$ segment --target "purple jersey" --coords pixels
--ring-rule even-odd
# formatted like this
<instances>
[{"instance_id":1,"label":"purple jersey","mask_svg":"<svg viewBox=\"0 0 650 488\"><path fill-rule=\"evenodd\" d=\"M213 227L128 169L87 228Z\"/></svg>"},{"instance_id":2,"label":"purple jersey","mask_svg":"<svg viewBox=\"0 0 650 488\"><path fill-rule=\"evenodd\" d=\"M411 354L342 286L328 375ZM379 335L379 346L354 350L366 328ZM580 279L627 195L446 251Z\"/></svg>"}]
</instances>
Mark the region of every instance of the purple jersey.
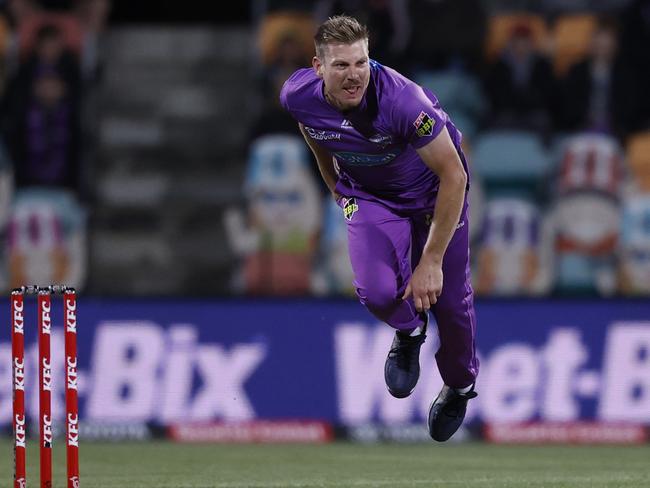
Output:
<instances>
[{"instance_id":1,"label":"purple jersey","mask_svg":"<svg viewBox=\"0 0 650 488\"><path fill-rule=\"evenodd\" d=\"M370 60L370 83L360 105L351 111L341 112L327 102L323 93L323 82L311 68L299 69L286 81L280 95L281 104L298 121L303 124L308 135L335 156L339 169L338 192L345 196L379 201L396 210L416 210L434 206L439 179L424 163L415 150L431 142L446 127L468 173L467 164L460 148L462 136L442 109L435 95L392 69Z\"/></svg>"}]
</instances>

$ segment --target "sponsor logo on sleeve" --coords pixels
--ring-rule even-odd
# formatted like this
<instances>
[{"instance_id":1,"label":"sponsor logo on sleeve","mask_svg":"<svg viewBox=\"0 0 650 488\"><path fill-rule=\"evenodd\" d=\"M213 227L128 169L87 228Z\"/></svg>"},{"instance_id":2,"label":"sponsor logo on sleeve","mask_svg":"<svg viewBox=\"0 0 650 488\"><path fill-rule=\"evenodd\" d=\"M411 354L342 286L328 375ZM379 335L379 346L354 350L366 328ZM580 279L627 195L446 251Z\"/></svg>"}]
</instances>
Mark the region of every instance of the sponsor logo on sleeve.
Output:
<instances>
[{"instance_id":1,"label":"sponsor logo on sleeve","mask_svg":"<svg viewBox=\"0 0 650 488\"><path fill-rule=\"evenodd\" d=\"M413 125L414 125L416 129L416 133L419 137L423 137L432 135L435 124L435 120L431 118L431 116L422 110L419 115Z\"/></svg>"}]
</instances>

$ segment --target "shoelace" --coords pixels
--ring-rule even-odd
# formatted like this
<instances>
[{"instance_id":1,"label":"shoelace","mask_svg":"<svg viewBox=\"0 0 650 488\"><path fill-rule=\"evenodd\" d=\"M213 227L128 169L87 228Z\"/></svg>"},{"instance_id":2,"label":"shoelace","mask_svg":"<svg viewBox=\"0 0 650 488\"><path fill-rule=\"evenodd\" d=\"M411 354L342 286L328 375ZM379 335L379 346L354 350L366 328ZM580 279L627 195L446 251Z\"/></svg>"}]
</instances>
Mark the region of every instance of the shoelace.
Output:
<instances>
[{"instance_id":1,"label":"shoelace","mask_svg":"<svg viewBox=\"0 0 650 488\"><path fill-rule=\"evenodd\" d=\"M410 369L409 354L411 349L415 346L421 345L424 341L425 335L420 335L414 337L400 338L396 345L393 346L389 351L389 356L397 359L397 364L400 369Z\"/></svg>"},{"instance_id":2,"label":"shoelace","mask_svg":"<svg viewBox=\"0 0 650 488\"><path fill-rule=\"evenodd\" d=\"M468 400L476 397L477 395L476 391L471 390L470 392L464 393L453 392L454 398L450 401L448 405L445 409L445 415L452 417L458 418L461 414L462 406L467 403Z\"/></svg>"}]
</instances>

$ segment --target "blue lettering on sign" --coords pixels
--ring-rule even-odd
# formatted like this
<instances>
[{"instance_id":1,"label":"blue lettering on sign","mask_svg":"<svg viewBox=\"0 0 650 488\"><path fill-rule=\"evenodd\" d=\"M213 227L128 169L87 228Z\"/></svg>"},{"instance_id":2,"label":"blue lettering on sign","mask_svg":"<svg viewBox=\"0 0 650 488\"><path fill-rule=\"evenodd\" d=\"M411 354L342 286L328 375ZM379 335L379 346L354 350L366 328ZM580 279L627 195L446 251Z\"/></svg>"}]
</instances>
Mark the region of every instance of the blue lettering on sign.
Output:
<instances>
[{"instance_id":1,"label":"blue lettering on sign","mask_svg":"<svg viewBox=\"0 0 650 488\"><path fill-rule=\"evenodd\" d=\"M337 159L338 160L349 165L356 166L374 166L383 165L388 163L398 156L399 152L394 152L378 154L370 154L350 152L335 152L334 154Z\"/></svg>"}]
</instances>

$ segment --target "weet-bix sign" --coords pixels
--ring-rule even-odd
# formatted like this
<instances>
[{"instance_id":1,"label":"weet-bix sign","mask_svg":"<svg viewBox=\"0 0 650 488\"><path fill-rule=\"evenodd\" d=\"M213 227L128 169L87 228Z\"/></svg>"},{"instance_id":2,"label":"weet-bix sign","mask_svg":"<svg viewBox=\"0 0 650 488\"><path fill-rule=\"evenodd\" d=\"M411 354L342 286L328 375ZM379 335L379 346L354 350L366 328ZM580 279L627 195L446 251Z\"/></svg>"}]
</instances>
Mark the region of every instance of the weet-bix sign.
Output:
<instances>
[{"instance_id":1,"label":"weet-bix sign","mask_svg":"<svg viewBox=\"0 0 650 488\"><path fill-rule=\"evenodd\" d=\"M392 339L392 330L376 321L355 301L216 301L96 300L79 298L78 309L79 361L68 365L62 360L64 320L60 304L52 306L52 357L53 421L69 421L76 425L78 419L64 419L64 367L77 373L71 377L80 393L80 421L176 424L212 421L247 421L269 419L323 420L343 424L422 422L441 384L435 365L436 333L431 333L422 350L422 379L411 397L399 400L388 395L383 378L383 364ZM480 419L491 423L545 421L553 422L598 421L650 423L650 303L638 301L499 301L478 303L478 346L481 362L477 399L470 402L468 421ZM27 346L24 364L12 364L9 319L0 333L0 426L8 427L12 420L12 372L18 372L15 380L27 385L28 417L38 418L36 379L38 375L35 308L23 308ZM9 318L8 302L1 303L0 313Z\"/></svg>"}]
</instances>

